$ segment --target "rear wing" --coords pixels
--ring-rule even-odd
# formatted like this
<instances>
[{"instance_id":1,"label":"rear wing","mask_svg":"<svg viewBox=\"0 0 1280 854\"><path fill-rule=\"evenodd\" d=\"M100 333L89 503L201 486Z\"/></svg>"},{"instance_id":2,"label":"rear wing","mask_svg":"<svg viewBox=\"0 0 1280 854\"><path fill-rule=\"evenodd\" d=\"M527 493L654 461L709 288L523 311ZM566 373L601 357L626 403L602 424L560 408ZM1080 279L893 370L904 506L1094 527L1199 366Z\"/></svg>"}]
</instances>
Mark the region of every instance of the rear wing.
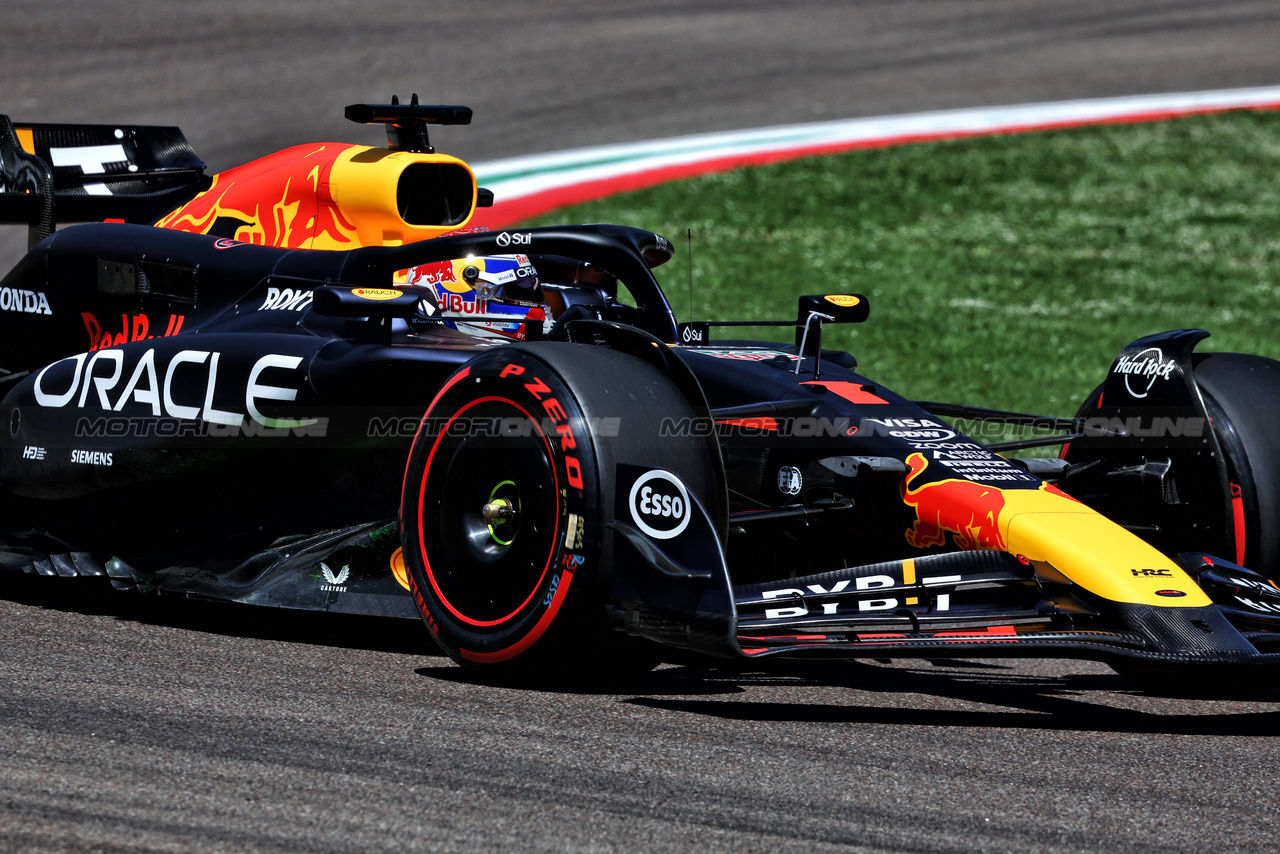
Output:
<instances>
[{"instance_id":1,"label":"rear wing","mask_svg":"<svg viewBox=\"0 0 1280 854\"><path fill-rule=\"evenodd\" d=\"M148 222L208 187L209 179L204 174L205 166L177 127L14 123L7 115L0 115L0 223L27 224L31 247L53 232L58 222L80 222L115 219L131 222Z\"/></svg>"}]
</instances>

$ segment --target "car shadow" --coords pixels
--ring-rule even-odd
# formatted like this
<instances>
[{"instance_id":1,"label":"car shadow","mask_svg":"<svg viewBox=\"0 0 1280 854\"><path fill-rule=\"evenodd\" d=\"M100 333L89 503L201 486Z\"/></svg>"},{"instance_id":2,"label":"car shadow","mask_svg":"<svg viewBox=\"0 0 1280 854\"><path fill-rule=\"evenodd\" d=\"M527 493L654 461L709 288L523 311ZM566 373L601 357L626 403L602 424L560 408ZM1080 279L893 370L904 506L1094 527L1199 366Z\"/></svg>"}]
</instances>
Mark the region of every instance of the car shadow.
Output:
<instances>
[{"instance_id":1,"label":"car shadow","mask_svg":"<svg viewBox=\"0 0 1280 854\"><path fill-rule=\"evenodd\" d=\"M52 611L109 617L119 620L221 635L374 651L443 657L442 653L420 621L263 607L231 602L187 598L180 595L113 590L105 578L47 578L0 572L0 599Z\"/></svg>"},{"instance_id":2,"label":"car shadow","mask_svg":"<svg viewBox=\"0 0 1280 854\"><path fill-rule=\"evenodd\" d=\"M1280 689L1236 699L1209 701L1149 697L1119 674L1093 672L1048 676L1025 671L1014 663L947 659L898 661L894 666L856 661L709 662L685 658L650 673L602 683L595 677L569 682L525 686L506 684L502 687L533 691L612 696L629 705L727 720L845 724L872 724L1144 734L1273 736L1280 728ZM772 688L814 689L815 697L830 697L830 689L850 691L848 703L759 701L744 698ZM415 673L433 679L481 685L486 681L462 667L447 666L419 668ZM951 701L945 709L902 701L911 694ZM1116 707L1113 702L1150 706L1149 710ZM1185 703L1186 712L1169 712L1170 703ZM973 703L981 709L956 709L955 704ZM876 695L885 695L887 704L876 703Z\"/></svg>"},{"instance_id":3,"label":"car shadow","mask_svg":"<svg viewBox=\"0 0 1280 854\"><path fill-rule=\"evenodd\" d=\"M450 663L443 666L417 668L414 673L425 678L456 683L510 689L541 693L558 693L585 696L608 696L631 697L638 694L648 697L716 695L745 693L746 687L725 682L706 679L694 668L667 668L646 672L633 672L629 674L605 671L598 671L559 678L546 678L522 682L508 679L500 681L487 678L473 671Z\"/></svg>"},{"instance_id":4,"label":"car shadow","mask_svg":"<svg viewBox=\"0 0 1280 854\"><path fill-rule=\"evenodd\" d=\"M957 660L900 661L892 668L851 662L770 662L768 668L707 674L713 681L729 680L741 687L790 685L834 688L860 692L848 704L759 702L741 700L632 696L622 701L632 705L733 720L829 723L846 723L1147 734L1273 736L1280 728L1280 689L1213 701L1148 697L1136 686L1118 674L1090 673L1044 676L1027 672L1010 663ZM984 706L980 709L932 708L901 703L900 697L913 694ZM892 706L873 704L876 694L897 695ZM1150 705L1149 710L1111 705L1117 698L1126 705ZM1186 712L1168 712L1170 704L1186 704Z\"/></svg>"},{"instance_id":5,"label":"car shadow","mask_svg":"<svg viewBox=\"0 0 1280 854\"><path fill-rule=\"evenodd\" d=\"M1152 710L1118 708L1107 701L1131 695L1139 706L1145 699L1139 689L1119 675L1095 672L1043 677L1006 662L944 659L899 661L894 667L872 662L783 660L731 662L668 654L666 665L648 673L614 673L537 685L513 686L522 690L616 697L625 704L729 720L877 724L1149 734L1270 736L1280 730L1280 690L1206 704L1201 701L1152 699ZM484 686L486 681L448 661L417 621L275 609L263 620L264 609L238 604L114 590L96 580L0 576L0 599L53 611L97 616L219 635L426 656L441 664L415 669L419 677ZM829 689L857 692L847 703L754 701L743 696L771 688L813 688L818 696L829 696ZM927 708L901 703L902 696L913 694L979 705L981 709ZM894 695L892 706L868 703L876 694ZM1186 713L1167 711L1169 702L1189 704Z\"/></svg>"}]
</instances>

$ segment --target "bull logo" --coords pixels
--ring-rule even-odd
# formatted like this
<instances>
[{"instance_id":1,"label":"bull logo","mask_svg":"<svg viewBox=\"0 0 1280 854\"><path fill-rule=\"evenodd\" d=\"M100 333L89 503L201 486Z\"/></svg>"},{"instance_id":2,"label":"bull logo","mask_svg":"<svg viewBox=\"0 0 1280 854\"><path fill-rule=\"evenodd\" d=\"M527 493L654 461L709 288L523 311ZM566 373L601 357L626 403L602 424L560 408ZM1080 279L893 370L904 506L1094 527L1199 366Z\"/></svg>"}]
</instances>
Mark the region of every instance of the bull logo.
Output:
<instances>
[{"instance_id":1,"label":"bull logo","mask_svg":"<svg viewBox=\"0 0 1280 854\"><path fill-rule=\"evenodd\" d=\"M463 293L471 290L470 285L464 282L459 283L454 261L443 261L424 264L411 268L405 273L405 284L411 285L435 287L437 291L441 293L445 290L456 293Z\"/></svg>"},{"instance_id":2,"label":"bull logo","mask_svg":"<svg viewBox=\"0 0 1280 854\"><path fill-rule=\"evenodd\" d=\"M1004 493L999 488L965 480L949 479L916 485L929 463L921 453L913 453L907 460L909 473L902 486L902 500L916 510L917 520L905 533L906 542L917 549L945 545L948 532L953 535L955 546L963 550L977 550L981 549L1006 550L1006 545L999 529L999 517L1005 503Z\"/></svg>"}]
</instances>

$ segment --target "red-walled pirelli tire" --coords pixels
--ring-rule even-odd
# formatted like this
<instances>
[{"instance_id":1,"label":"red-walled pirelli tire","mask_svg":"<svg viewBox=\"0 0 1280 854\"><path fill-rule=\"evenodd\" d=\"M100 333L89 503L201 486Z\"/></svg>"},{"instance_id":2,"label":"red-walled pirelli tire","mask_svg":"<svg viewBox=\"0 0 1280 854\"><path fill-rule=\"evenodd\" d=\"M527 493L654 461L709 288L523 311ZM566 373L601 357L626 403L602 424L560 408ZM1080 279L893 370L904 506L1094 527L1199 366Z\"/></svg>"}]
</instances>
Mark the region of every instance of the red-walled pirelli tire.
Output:
<instances>
[{"instance_id":1,"label":"red-walled pirelli tire","mask_svg":"<svg viewBox=\"0 0 1280 854\"><path fill-rule=\"evenodd\" d=\"M1280 578L1280 362L1260 356L1229 353L1211 353L1196 356L1194 377L1202 392L1215 434L1226 457L1237 550L1223 555L1274 579Z\"/></svg>"},{"instance_id":2,"label":"red-walled pirelli tire","mask_svg":"<svg viewBox=\"0 0 1280 854\"><path fill-rule=\"evenodd\" d=\"M1231 492L1225 512L1233 518L1234 543L1206 542L1195 545L1200 550L1218 554L1280 581L1280 428L1280 362L1260 356L1229 353L1207 353L1194 355L1194 378L1201 392L1216 437L1226 460ZM1248 673L1198 674L1191 678L1184 670L1165 670L1128 664L1112 664L1113 669L1150 692L1169 696L1233 696L1274 688L1279 680L1272 674L1253 675ZM1087 418L1097 412L1101 385L1086 400L1077 417Z\"/></svg>"},{"instance_id":3,"label":"red-walled pirelli tire","mask_svg":"<svg viewBox=\"0 0 1280 854\"><path fill-rule=\"evenodd\" d=\"M559 680L636 661L639 642L611 630L606 611L610 593L610 563L616 464L656 465L674 471L711 507L714 475L704 438L663 435L662 421L693 417L693 410L667 376L644 361L603 347L555 342L503 346L475 357L451 377L428 408L409 455L401 507L403 550L417 607L438 644L458 663L500 680Z\"/></svg>"}]
</instances>

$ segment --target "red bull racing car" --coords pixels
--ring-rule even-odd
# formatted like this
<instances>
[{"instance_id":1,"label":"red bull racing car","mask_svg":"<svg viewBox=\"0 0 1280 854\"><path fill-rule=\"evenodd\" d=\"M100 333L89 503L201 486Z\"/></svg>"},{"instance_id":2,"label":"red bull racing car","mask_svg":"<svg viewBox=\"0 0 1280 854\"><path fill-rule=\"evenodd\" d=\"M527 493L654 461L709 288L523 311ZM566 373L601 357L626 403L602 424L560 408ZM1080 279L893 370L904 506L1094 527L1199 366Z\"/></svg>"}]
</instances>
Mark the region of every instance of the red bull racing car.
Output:
<instances>
[{"instance_id":1,"label":"red bull racing car","mask_svg":"<svg viewBox=\"0 0 1280 854\"><path fill-rule=\"evenodd\" d=\"M418 105L353 105L349 119L388 126L388 148L330 143L298 146L210 178L177 128L22 124L0 116L0 219L30 226L31 251L0 283L0 565L9 573L80 579L124 589L280 607L420 619L450 657L495 678L537 678L598 665L660 645L722 657L1062 657L1100 660L1157 689L1269 688L1280 682L1280 453L1272 426L1280 409L1280 363L1253 356L1194 352L1205 331L1182 330L1145 337L1126 347L1074 418L1048 418L909 399L858 373L853 355L823 348L824 326L865 321L869 300L860 294L802 295L780 343L711 338L736 322L678 323L652 270L673 256L668 240L639 228L593 225L489 231L472 225L476 209L492 201L466 164L431 148L428 125L468 123L469 109ZM955 421L1049 428L1053 435L988 445L957 430ZM1063 453L1037 459L1003 455L1038 444Z\"/></svg>"}]
</instances>

